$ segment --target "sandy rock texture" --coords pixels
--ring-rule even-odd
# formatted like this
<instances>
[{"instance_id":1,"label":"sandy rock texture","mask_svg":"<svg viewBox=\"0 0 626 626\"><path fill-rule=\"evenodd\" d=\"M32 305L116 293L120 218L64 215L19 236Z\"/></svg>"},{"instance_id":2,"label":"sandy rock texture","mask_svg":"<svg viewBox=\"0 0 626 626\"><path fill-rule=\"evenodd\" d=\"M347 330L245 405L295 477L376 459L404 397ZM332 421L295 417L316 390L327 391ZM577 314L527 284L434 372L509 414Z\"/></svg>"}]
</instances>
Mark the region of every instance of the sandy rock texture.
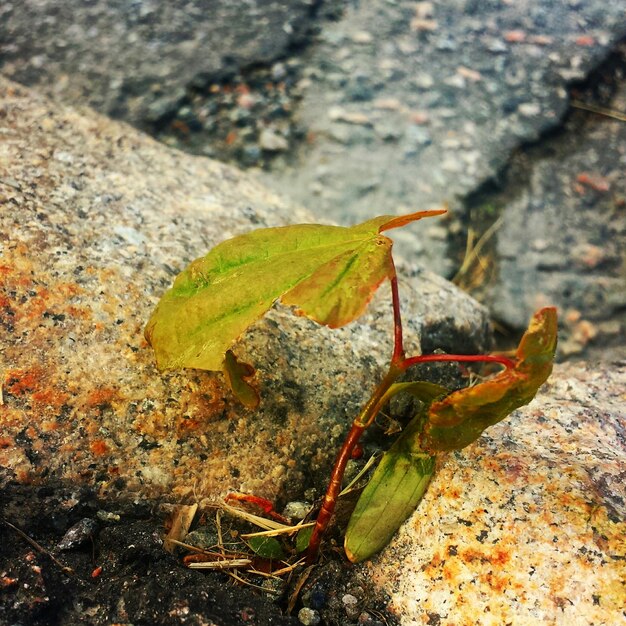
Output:
<instances>
[{"instance_id":1,"label":"sandy rock texture","mask_svg":"<svg viewBox=\"0 0 626 626\"><path fill-rule=\"evenodd\" d=\"M423 624L455 625L530 624L612 625L625 624L626 575L626 362L560 365L533 402L490 430L473 445L444 459L420 507L381 556L364 568L391 597L391 606L404 626Z\"/></svg>"},{"instance_id":2,"label":"sandy rock texture","mask_svg":"<svg viewBox=\"0 0 626 626\"><path fill-rule=\"evenodd\" d=\"M285 203L244 174L228 166L170 150L125 125L55 104L3 78L0 83L0 306L0 465L11 469L19 481L54 478L87 483L105 496L119 493L173 498L209 497L234 489L271 497L295 495L304 487L321 487L342 433L374 384L391 349L391 313L385 288L361 322L334 332L278 308L252 328L236 351L258 369L262 409L253 416L229 396L218 374L195 371L158 374L142 331L152 309L179 269L223 239L256 227L312 220L308 213ZM429 348L484 350L490 334L485 310L444 280L407 266L401 278L407 335L415 350L422 334Z\"/></svg>"},{"instance_id":3,"label":"sandy rock texture","mask_svg":"<svg viewBox=\"0 0 626 626\"><path fill-rule=\"evenodd\" d=\"M306 0L255 0L239 3L222 0L192 0L127 2L123 0L98 0L94 2L41 0L21 0L17 2L3 2L0 8L0 65L4 74L19 81L61 96L68 102L84 102L103 112L141 125L166 115L185 94L185 89L195 81L204 82L209 77L219 79L252 63L268 63L285 52L288 46L301 39L306 29L313 2Z\"/></svg>"}]
</instances>

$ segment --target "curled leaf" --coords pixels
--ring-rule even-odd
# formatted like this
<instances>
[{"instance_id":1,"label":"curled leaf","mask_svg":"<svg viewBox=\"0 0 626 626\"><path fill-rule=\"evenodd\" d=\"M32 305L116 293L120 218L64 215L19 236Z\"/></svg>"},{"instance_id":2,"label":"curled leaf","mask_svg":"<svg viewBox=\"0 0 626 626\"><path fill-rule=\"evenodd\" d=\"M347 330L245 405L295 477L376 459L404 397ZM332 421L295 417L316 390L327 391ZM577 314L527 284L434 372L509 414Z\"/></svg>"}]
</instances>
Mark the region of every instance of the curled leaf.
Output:
<instances>
[{"instance_id":1,"label":"curled leaf","mask_svg":"<svg viewBox=\"0 0 626 626\"><path fill-rule=\"evenodd\" d=\"M314 529L311 525L302 529L297 533L296 540L296 552L299 553L304 552L308 547L310 540L312 534Z\"/></svg>"},{"instance_id":2,"label":"curled leaf","mask_svg":"<svg viewBox=\"0 0 626 626\"><path fill-rule=\"evenodd\" d=\"M555 307L540 309L533 317L517 349L514 368L504 370L493 378L475 386L458 390L431 405L421 440L424 449L431 452L460 449L475 441L486 428L502 420L514 410L530 402L551 373L557 340L557 316Z\"/></svg>"},{"instance_id":3,"label":"curled leaf","mask_svg":"<svg viewBox=\"0 0 626 626\"><path fill-rule=\"evenodd\" d=\"M231 389L239 401L247 407L251 409L256 409L259 404L259 396L256 390L246 379L254 377L255 372L253 367L246 363L240 362L231 350L227 350L224 359L224 373Z\"/></svg>"}]
</instances>

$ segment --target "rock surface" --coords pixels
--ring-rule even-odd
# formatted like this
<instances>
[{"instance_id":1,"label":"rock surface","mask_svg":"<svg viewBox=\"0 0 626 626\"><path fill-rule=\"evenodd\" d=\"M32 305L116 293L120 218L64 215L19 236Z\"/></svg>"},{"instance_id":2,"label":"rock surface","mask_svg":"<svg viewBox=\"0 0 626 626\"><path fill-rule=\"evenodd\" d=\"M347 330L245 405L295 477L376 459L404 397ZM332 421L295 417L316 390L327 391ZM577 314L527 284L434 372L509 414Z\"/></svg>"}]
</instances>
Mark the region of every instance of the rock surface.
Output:
<instances>
[{"instance_id":1,"label":"rock surface","mask_svg":"<svg viewBox=\"0 0 626 626\"><path fill-rule=\"evenodd\" d=\"M385 288L360 322L337 331L322 328L283 309L275 309L249 331L236 351L257 368L263 407L254 415L240 407L226 392L219 375L196 370L159 374L141 332L152 309L179 269L223 239L253 228L312 220L308 213L290 206L241 173L225 165L170 150L130 128L90 113L58 106L2 78L0 85L0 275L0 366L2 387L0 465L11 469L20 481L57 478L91 485L102 495L125 494L179 500L212 497L233 489L273 498L299 495L305 487L322 488L340 438L378 376L391 350L392 321ZM490 337L485 309L442 279L408 266L401 278L407 338L416 350L420 334L430 349L481 351Z\"/></svg>"},{"instance_id":2,"label":"rock surface","mask_svg":"<svg viewBox=\"0 0 626 626\"><path fill-rule=\"evenodd\" d=\"M356 222L372 208L393 212L401 207L450 201L452 208L462 211L458 201L498 173L507 163L513 150L559 124L568 106L568 84L584 79L626 32L626 22L622 2L546 2L538 0L511 2L481 2L462 0L444 3L378 0L347 5L340 19L323 27L318 43L311 48L302 73L306 84L297 115L309 141L301 148L298 160L290 159L265 179L309 208L340 222ZM447 230L436 224L418 233L401 235L397 240L428 254L432 269L444 273L451 269L446 260Z\"/></svg>"},{"instance_id":3,"label":"rock surface","mask_svg":"<svg viewBox=\"0 0 626 626\"><path fill-rule=\"evenodd\" d=\"M626 53L618 42L626 33L622 3L597 0L494 2L463 0L445 3L376 0L366 3L275 2L258 0L234 7L222 1L62 3L28 1L0 6L0 71L74 102L84 102L143 127L168 144L249 167L264 167L263 181L311 209L319 217L351 223L375 212L399 212L449 200L452 218L397 233L397 253L420 254L427 267L451 278L487 305L498 322L515 334L522 330L536 299L559 305L564 320L561 357L610 350L615 356L624 355L623 265L615 251L624 246L621 172L625 127L622 121L601 122L607 110L623 110L623 97L610 94L625 83ZM492 234L480 255L464 257L468 242L475 242L486 232ZM601 107L594 112L572 114L571 104ZM541 230L552 223L566 224L548 237ZM596 76L608 66L615 68L612 76Z\"/></svg>"},{"instance_id":4,"label":"rock surface","mask_svg":"<svg viewBox=\"0 0 626 626\"><path fill-rule=\"evenodd\" d=\"M5 75L63 97L67 102L85 102L103 112L142 125L168 114L182 98L190 84L224 77L252 63L268 63L283 54L289 46L301 39L308 25L313 2L309 0L255 0L239 3L220 0L192 0L128 2L124 0L85 2L65 0L61 3L51 0L21 0L17 2L3 2L0 8L0 69Z\"/></svg>"},{"instance_id":5,"label":"rock surface","mask_svg":"<svg viewBox=\"0 0 626 626\"><path fill-rule=\"evenodd\" d=\"M624 121L610 117L613 113L626 110L626 84L624 80L626 64L626 47L611 78L618 84L605 81L603 86L615 88L616 92L604 105L602 115L579 111L571 115L558 135L520 157L507 175L508 196L502 199L501 225L497 234L496 263L499 269L496 279L488 286L485 300L498 319L511 327L520 328L539 302L550 302L560 307L564 324L563 341L560 347L561 355L570 356L598 346L598 356L610 349L615 356L626 357L626 259L623 253L626 246L626 181L623 174L626 166L626 125ZM589 93L579 94L579 102L593 101ZM521 185L514 183L516 178L528 181ZM518 167L523 159L526 166ZM496 206L500 199L494 196Z\"/></svg>"},{"instance_id":6,"label":"rock surface","mask_svg":"<svg viewBox=\"0 0 626 626\"><path fill-rule=\"evenodd\" d=\"M397 612L403 625L436 624L443 626L463 624L537 624L608 625L625 624L626 562L626 361L598 365L570 364L559 366L534 401L491 429L473 445L444 459L416 513L411 517L381 556L362 568L391 596L390 608Z\"/></svg>"}]
</instances>

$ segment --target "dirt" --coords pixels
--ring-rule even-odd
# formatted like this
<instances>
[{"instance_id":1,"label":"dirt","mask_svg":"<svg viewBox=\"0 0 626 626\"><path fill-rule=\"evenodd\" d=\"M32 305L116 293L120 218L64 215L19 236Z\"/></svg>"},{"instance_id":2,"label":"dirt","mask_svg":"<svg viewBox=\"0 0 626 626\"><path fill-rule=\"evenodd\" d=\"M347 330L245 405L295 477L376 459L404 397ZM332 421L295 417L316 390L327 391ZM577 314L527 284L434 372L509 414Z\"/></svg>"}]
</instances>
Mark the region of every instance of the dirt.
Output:
<instances>
[{"instance_id":1,"label":"dirt","mask_svg":"<svg viewBox=\"0 0 626 626\"><path fill-rule=\"evenodd\" d=\"M193 570L184 566L180 555L169 554L163 547L166 518L162 508L150 501L101 501L89 488L55 482L38 485L19 485L6 476L0 494L0 546L0 624L24 625L55 624L88 624L96 626L114 624L196 624L221 626L236 625L294 625L302 623L297 616L305 604L315 624L368 624L372 626L396 623L392 616L384 614L384 598L378 597L353 567L331 549L310 573L290 614L286 608L305 566L276 587L277 595L270 595L234 581L223 573Z\"/></svg>"}]
</instances>

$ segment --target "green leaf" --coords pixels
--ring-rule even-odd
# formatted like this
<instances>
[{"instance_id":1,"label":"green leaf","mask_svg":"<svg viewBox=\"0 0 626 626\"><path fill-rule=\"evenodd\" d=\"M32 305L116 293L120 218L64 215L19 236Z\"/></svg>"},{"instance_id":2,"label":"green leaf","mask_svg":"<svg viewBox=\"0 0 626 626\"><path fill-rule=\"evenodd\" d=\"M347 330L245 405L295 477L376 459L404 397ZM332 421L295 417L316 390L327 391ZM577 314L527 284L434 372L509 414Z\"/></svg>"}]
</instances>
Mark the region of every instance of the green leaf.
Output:
<instances>
[{"instance_id":1,"label":"green leaf","mask_svg":"<svg viewBox=\"0 0 626 626\"><path fill-rule=\"evenodd\" d=\"M191 263L176 279L172 288L164 294L146 327L145 337L155 350L158 368L165 369L185 367L221 371L226 352L246 329L260 317L280 298L283 303L297 307L299 313L331 327L340 327L354 320L362 313L381 282L395 273L391 257L392 241L380 233L429 216L439 215L445 210L417 212L403 217L382 216L352 227L344 227L306 224L256 230L223 242L211 250L206 256Z\"/></svg>"},{"instance_id":2,"label":"green leaf","mask_svg":"<svg viewBox=\"0 0 626 626\"><path fill-rule=\"evenodd\" d=\"M387 545L396 531L415 509L424 494L434 470L435 459L421 450L419 444L419 435L422 429L424 416L419 413L409 424L389 450L384 454L370 481L362 493L349 522L345 537L344 548L349 559L353 562L359 562L371 556Z\"/></svg>"},{"instance_id":3,"label":"green leaf","mask_svg":"<svg viewBox=\"0 0 626 626\"><path fill-rule=\"evenodd\" d=\"M256 390L246 379L254 377L255 372L253 367L247 363L239 362L234 354L231 350L227 350L224 359L224 372L228 382L234 394L240 402L249 408L256 409L259 404L259 396Z\"/></svg>"},{"instance_id":4,"label":"green leaf","mask_svg":"<svg viewBox=\"0 0 626 626\"><path fill-rule=\"evenodd\" d=\"M248 538L247 542L248 544L255 554L263 558L279 560L283 559L285 556L280 542L275 537L259 536Z\"/></svg>"},{"instance_id":5,"label":"green leaf","mask_svg":"<svg viewBox=\"0 0 626 626\"><path fill-rule=\"evenodd\" d=\"M296 549L297 553L304 552L308 547L314 528L313 526L302 528L297 534L296 539Z\"/></svg>"},{"instance_id":6,"label":"green leaf","mask_svg":"<svg viewBox=\"0 0 626 626\"><path fill-rule=\"evenodd\" d=\"M413 382L408 382L394 383L385 394L381 404L387 401L392 397L399 393L409 393L419 400L426 403L430 403L436 399L449 393L448 389L440 385L424 381L415 381Z\"/></svg>"},{"instance_id":7,"label":"green leaf","mask_svg":"<svg viewBox=\"0 0 626 626\"><path fill-rule=\"evenodd\" d=\"M429 411L428 419L421 438L422 447L430 452L460 449L475 441L486 428L502 420L514 410L530 402L551 373L557 340L557 316L555 307L548 307L537 312L533 317L517 349L514 369L506 369L491 379L472 387L459 390L432 404Z\"/></svg>"}]
</instances>

